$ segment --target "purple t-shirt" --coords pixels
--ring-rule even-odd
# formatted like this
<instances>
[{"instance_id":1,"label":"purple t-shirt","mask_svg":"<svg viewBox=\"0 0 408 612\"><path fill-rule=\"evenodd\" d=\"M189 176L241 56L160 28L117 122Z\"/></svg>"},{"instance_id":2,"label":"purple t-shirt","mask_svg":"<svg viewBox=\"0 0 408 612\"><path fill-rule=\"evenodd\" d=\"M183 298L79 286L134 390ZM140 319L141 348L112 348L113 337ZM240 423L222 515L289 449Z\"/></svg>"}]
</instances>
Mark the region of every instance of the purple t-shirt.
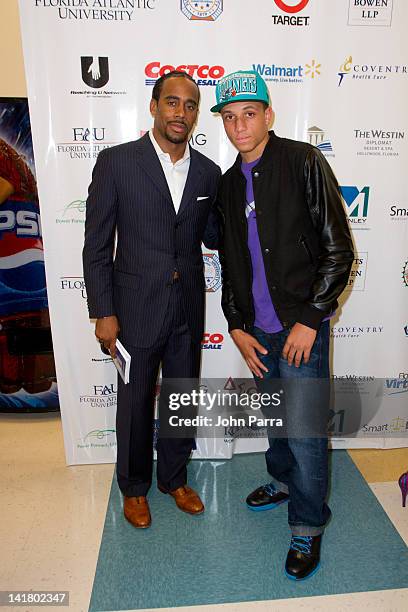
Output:
<instances>
[{"instance_id":1,"label":"purple t-shirt","mask_svg":"<svg viewBox=\"0 0 408 612\"><path fill-rule=\"evenodd\" d=\"M246 179L246 214L248 226L248 246L251 258L253 275L252 288L252 292L255 314L255 318L254 325L259 328L268 333L274 333L284 330L275 310L268 287L257 227L252 178L252 170L260 160L258 159L254 161L247 163L242 162L241 167L243 173Z\"/></svg>"}]
</instances>

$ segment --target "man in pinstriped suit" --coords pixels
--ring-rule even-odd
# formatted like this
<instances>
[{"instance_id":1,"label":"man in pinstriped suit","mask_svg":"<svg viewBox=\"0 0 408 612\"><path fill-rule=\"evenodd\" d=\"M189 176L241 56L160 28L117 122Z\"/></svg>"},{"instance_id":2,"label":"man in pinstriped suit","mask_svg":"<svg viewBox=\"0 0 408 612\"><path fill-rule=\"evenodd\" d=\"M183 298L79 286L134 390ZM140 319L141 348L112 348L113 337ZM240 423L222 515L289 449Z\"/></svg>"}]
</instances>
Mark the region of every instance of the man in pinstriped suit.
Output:
<instances>
[{"instance_id":1,"label":"man in pinstriped suit","mask_svg":"<svg viewBox=\"0 0 408 612\"><path fill-rule=\"evenodd\" d=\"M154 121L153 129L139 140L102 150L94 168L87 203L83 263L90 318L96 318L95 334L101 343L113 356L118 336L131 355L130 382L126 386L118 376L117 431L118 454L117 459L118 484L124 496L125 518L137 528L149 527L151 519L146 496L152 481L153 451L153 401L158 371L161 362L163 378L198 378L201 340L203 335L205 287L201 249L201 240L209 248L217 248L217 223L212 209L221 172L218 166L186 143L197 118L200 94L196 82L184 72L172 72L160 78L154 86L150 108ZM187 462L193 447L194 439L168 439L159 437L157 444L157 477L159 490L172 495L181 510L193 514L202 512L204 507L197 493L187 486ZM113 260L114 240L117 231L116 255Z\"/></svg>"}]
</instances>

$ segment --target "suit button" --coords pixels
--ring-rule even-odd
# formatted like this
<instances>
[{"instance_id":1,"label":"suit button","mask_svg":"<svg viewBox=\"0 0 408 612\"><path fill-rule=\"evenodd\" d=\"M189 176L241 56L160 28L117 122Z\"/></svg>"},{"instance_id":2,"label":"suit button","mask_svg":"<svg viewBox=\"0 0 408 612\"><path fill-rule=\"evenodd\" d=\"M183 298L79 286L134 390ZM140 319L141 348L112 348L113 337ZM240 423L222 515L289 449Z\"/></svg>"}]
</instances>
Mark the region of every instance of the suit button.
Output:
<instances>
[{"instance_id":1,"label":"suit button","mask_svg":"<svg viewBox=\"0 0 408 612\"><path fill-rule=\"evenodd\" d=\"M262 210L257 210L256 213L259 217L260 216L262 215Z\"/></svg>"},{"instance_id":2,"label":"suit button","mask_svg":"<svg viewBox=\"0 0 408 612\"><path fill-rule=\"evenodd\" d=\"M269 254L270 250L267 248L265 248L264 251L265 254Z\"/></svg>"},{"instance_id":3,"label":"suit button","mask_svg":"<svg viewBox=\"0 0 408 612\"><path fill-rule=\"evenodd\" d=\"M259 176L259 171L258 173L257 171L253 173L253 177L256 178L260 177Z\"/></svg>"},{"instance_id":4,"label":"suit button","mask_svg":"<svg viewBox=\"0 0 408 612\"><path fill-rule=\"evenodd\" d=\"M277 288L275 285L271 287L271 288L274 292Z\"/></svg>"}]
</instances>

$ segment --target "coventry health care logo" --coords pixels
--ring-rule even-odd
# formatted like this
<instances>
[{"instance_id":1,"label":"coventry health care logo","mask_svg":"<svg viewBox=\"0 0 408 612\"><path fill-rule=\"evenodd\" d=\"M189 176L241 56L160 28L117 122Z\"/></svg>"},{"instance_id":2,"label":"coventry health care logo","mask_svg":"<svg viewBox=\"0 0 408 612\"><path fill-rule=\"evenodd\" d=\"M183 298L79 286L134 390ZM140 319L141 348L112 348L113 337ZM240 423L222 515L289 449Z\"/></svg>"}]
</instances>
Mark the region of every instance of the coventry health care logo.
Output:
<instances>
[{"instance_id":1,"label":"coventry health care logo","mask_svg":"<svg viewBox=\"0 0 408 612\"><path fill-rule=\"evenodd\" d=\"M188 0L181 0L181 11L189 20L196 21L215 21L221 14L223 10L223 0L208 0L204 1Z\"/></svg>"},{"instance_id":2,"label":"coventry health care logo","mask_svg":"<svg viewBox=\"0 0 408 612\"><path fill-rule=\"evenodd\" d=\"M408 64L402 64L390 63L384 64L376 63L371 61L357 62L353 61L353 56L349 55L340 66L337 74L338 76L338 86L340 87L346 80L350 81L349 77L351 76L353 80L360 80L383 81L392 78L406 78L408 75Z\"/></svg>"}]
</instances>

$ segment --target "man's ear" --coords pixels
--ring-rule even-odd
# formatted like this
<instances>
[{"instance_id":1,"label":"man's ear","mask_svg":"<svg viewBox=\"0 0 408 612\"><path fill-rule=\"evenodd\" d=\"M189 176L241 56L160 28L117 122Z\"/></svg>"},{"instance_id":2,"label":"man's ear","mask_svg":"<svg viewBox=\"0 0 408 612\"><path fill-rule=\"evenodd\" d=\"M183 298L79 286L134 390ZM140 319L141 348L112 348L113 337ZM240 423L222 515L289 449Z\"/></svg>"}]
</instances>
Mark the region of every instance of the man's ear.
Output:
<instances>
[{"instance_id":1,"label":"man's ear","mask_svg":"<svg viewBox=\"0 0 408 612\"><path fill-rule=\"evenodd\" d=\"M153 117L155 117L157 109L157 102L156 100L152 98L150 102L150 112Z\"/></svg>"},{"instance_id":2,"label":"man's ear","mask_svg":"<svg viewBox=\"0 0 408 612\"><path fill-rule=\"evenodd\" d=\"M272 107L269 106L265 111L265 120L269 130L273 126L275 119L275 114L272 108Z\"/></svg>"}]
</instances>

